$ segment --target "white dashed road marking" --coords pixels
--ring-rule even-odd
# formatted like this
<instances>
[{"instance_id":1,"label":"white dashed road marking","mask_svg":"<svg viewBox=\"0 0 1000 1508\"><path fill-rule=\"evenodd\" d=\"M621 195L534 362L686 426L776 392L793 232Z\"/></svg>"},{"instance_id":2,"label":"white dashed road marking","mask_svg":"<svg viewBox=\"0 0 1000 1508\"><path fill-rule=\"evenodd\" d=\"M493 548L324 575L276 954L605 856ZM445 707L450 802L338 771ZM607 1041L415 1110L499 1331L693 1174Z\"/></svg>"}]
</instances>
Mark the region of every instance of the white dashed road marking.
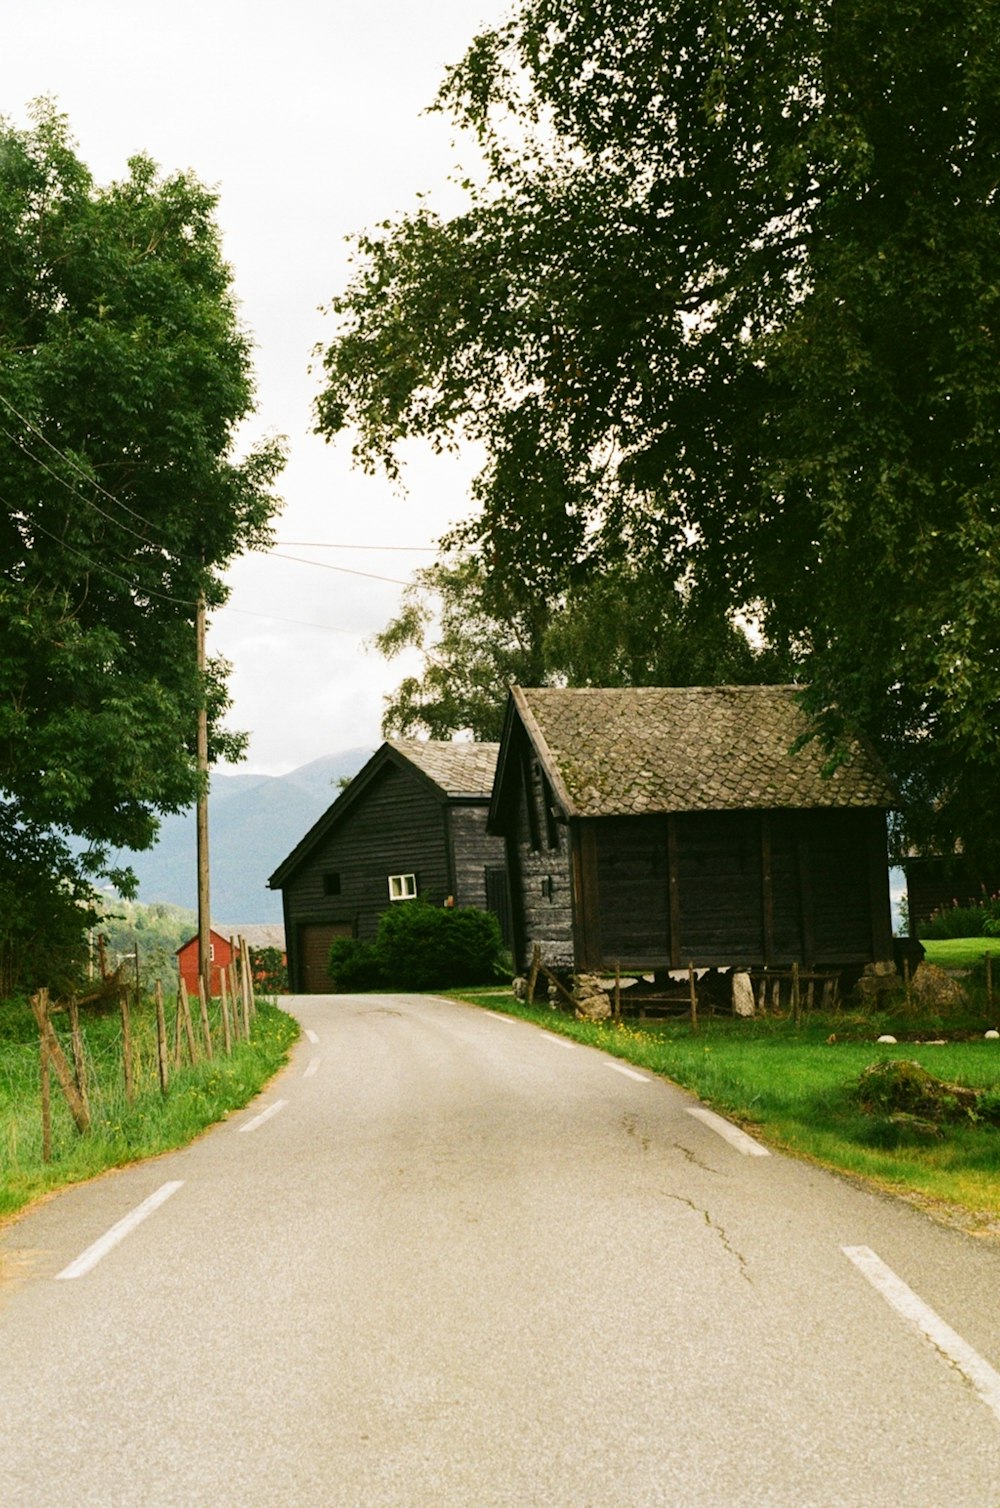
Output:
<instances>
[{"instance_id":1,"label":"white dashed road marking","mask_svg":"<svg viewBox=\"0 0 1000 1508\"><path fill-rule=\"evenodd\" d=\"M56 1275L56 1279L65 1280L79 1278L88 1272L111 1250L183 1185L183 1180L166 1182L141 1204L120 1220L70 1264Z\"/></svg>"},{"instance_id":2,"label":"white dashed road marking","mask_svg":"<svg viewBox=\"0 0 1000 1508\"><path fill-rule=\"evenodd\" d=\"M722 1117L703 1107L687 1107L687 1113L701 1120L742 1154L748 1156L765 1157L770 1155L768 1149Z\"/></svg>"},{"instance_id":3,"label":"white dashed road marking","mask_svg":"<svg viewBox=\"0 0 1000 1508\"><path fill-rule=\"evenodd\" d=\"M864 1246L844 1246L842 1251L891 1306L922 1333L952 1364L958 1368L979 1394L982 1400L1000 1421L1000 1374L987 1362L928 1306L869 1248Z\"/></svg>"},{"instance_id":4,"label":"white dashed road marking","mask_svg":"<svg viewBox=\"0 0 1000 1508\"><path fill-rule=\"evenodd\" d=\"M306 1036L309 1041L314 1044L318 1044L320 1040L316 1032L311 1029L306 1029Z\"/></svg>"},{"instance_id":5,"label":"white dashed road marking","mask_svg":"<svg viewBox=\"0 0 1000 1508\"><path fill-rule=\"evenodd\" d=\"M303 1077L308 1078L312 1076L317 1072L319 1065L319 1057L313 1056L310 1060L304 1072Z\"/></svg>"},{"instance_id":6,"label":"white dashed road marking","mask_svg":"<svg viewBox=\"0 0 1000 1508\"><path fill-rule=\"evenodd\" d=\"M645 1075L617 1062L606 1061L605 1065L606 1067L631 1078L639 1082L648 1083L650 1079Z\"/></svg>"},{"instance_id":7,"label":"white dashed road marking","mask_svg":"<svg viewBox=\"0 0 1000 1508\"><path fill-rule=\"evenodd\" d=\"M240 1133L244 1133L253 1131L280 1111L288 1102L283 1099L279 1099L247 1123L238 1128Z\"/></svg>"},{"instance_id":8,"label":"white dashed road marking","mask_svg":"<svg viewBox=\"0 0 1000 1508\"><path fill-rule=\"evenodd\" d=\"M540 1035L546 1040L562 1047L571 1048L575 1047L575 1044L562 1037L556 1036L544 1031Z\"/></svg>"}]
</instances>

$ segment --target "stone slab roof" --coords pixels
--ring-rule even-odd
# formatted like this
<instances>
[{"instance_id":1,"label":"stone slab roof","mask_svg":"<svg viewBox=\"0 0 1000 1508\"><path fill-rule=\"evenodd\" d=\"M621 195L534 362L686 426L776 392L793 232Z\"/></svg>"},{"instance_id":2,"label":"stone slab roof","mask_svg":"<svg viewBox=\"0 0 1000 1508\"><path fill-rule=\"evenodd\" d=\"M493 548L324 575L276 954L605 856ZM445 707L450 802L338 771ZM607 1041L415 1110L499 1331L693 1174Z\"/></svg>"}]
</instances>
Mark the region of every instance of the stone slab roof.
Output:
<instances>
[{"instance_id":1,"label":"stone slab roof","mask_svg":"<svg viewBox=\"0 0 1000 1508\"><path fill-rule=\"evenodd\" d=\"M599 689L513 688L514 702L548 772L555 794L570 816L602 816L703 810L834 807L890 807L894 800L889 780L872 750L852 743L849 761L824 777L825 752L815 739L793 754L793 744L810 728L793 685L723 687Z\"/></svg>"},{"instance_id":2,"label":"stone slab roof","mask_svg":"<svg viewBox=\"0 0 1000 1508\"><path fill-rule=\"evenodd\" d=\"M392 739L387 741L390 747L407 759L444 790L449 796L489 798L493 788L499 745L492 743Z\"/></svg>"}]
</instances>

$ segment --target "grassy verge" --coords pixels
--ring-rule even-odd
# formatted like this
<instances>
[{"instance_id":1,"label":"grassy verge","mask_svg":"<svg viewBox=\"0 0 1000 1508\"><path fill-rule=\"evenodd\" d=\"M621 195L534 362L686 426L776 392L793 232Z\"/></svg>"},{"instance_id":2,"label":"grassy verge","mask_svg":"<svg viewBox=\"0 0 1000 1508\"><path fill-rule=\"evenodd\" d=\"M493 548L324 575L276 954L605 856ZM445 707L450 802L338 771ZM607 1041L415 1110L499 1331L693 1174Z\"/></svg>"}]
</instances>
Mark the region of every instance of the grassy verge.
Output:
<instances>
[{"instance_id":1,"label":"grassy verge","mask_svg":"<svg viewBox=\"0 0 1000 1508\"><path fill-rule=\"evenodd\" d=\"M852 1100L851 1087L865 1067L884 1058L901 1057L917 1061L937 1077L979 1089L1000 1087L1000 1042L983 1040L982 1011L978 1005L948 1023L953 1037L967 1036L938 1046L912 1039L945 1035L940 1018L927 1022L905 1015L860 1016L847 1013L808 1016L798 1029L788 1020L772 1017L746 1021L720 1016L705 1019L695 1034L687 1021L593 1024L576 1021L563 1012L517 1004L509 990L454 992L455 998L526 1019L605 1051L687 1087L713 1107L773 1146L946 1212L948 1205L978 1218L963 1223L988 1227L1000 1218L1000 1130L972 1121L948 1128L939 1142L913 1144L902 1141L897 1128L861 1112ZM900 1045L878 1045L875 1039L884 1032L898 1036Z\"/></svg>"},{"instance_id":2,"label":"grassy verge","mask_svg":"<svg viewBox=\"0 0 1000 1508\"><path fill-rule=\"evenodd\" d=\"M945 969L972 969L982 964L985 954L1000 955L1000 938L979 937L937 940L923 939L927 960ZM1000 986L1000 957L993 965L999 990Z\"/></svg>"},{"instance_id":3,"label":"grassy verge","mask_svg":"<svg viewBox=\"0 0 1000 1508\"><path fill-rule=\"evenodd\" d=\"M132 1013L135 1094L131 1103L126 1099L122 1071L122 1031L118 1013L89 1017L84 1026L86 1074L93 1129L79 1136L55 1080L52 1089L52 1161L43 1163L37 1032L30 1008L25 1002L0 1002L0 1219L12 1215L49 1190L89 1178L105 1170L184 1146L206 1128L253 1098L281 1066L298 1034L298 1023L274 1005L260 1000L251 1041L235 1043L231 1058L217 1049L214 1057L173 1071L166 1097L159 1086L153 1006ZM70 1046L60 1025L60 1035L68 1055Z\"/></svg>"}]
</instances>

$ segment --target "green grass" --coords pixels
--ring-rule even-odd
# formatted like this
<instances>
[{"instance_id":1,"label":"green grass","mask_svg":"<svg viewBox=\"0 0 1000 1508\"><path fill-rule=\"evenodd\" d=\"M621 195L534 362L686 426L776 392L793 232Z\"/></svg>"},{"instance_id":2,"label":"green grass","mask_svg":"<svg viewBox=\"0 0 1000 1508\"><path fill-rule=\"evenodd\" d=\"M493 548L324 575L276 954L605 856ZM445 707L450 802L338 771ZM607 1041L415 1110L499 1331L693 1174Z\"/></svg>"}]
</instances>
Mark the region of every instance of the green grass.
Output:
<instances>
[{"instance_id":1,"label":"green grass","mask_svg":"<svg viewBox=\"0 0 1000 1508\"><path fill-rule=\"evenodd\" d=\"M87 1082L93 1128L83 1136L77 1132L54 1074L52 1078L52 1161L43 1163L37 1029L27 1002L0 1002L0 1218L12 1215L52 1189L92 1177L100 1172L186 1145L209 1126L250 1101L281 1066L298 1034L298 1023L274 1005L260 1000L250 1042L237 1042L229 1059L217 1044L214 1057L172 1071L167 1096L160 1092L153 1007L132 1012L135 1094L131 1104L126 1100L122 1069L121 1022L117 1013L91 1016L83 1023ZM54 1018L64 1050L72 1062L65 1015Z\"/></svg>"},{"instance_id":2,"label":"green grass","mask_svg":"<svg viewBox=\"0 0 1000 1508\"><path fill-rule=\"evenodd\" d=\"M947 969L970 969L982 964L985 954L1000 955L1000 938L976 937L935 940L922 939L928 961ZM1000 992L1000 967L994 966L997 978L998 992Z\"/></svg>"},{"instance_id":3,"label":"green grass","mask_svg":"<svg viewBox=\"0 0 1000 1508\"><path fill-rule=\"evenodd\" d=\"M603 1050L682 1085L770 1145L923 1203L970 1212L988 1222L1000 1215L1000 1130L971 1122L948 1128L941 1142L888 1145L897 1133L885 1122L862 1114L849 1092L864 1067L889 1056L916 1060L939 1078L981 1089L1000 1089L1000 1042L983 1040L984 1016L978 1001L963 1015L920 1021L904 1014L808 1016L798 1029L789 1020L769 1017L749 1021L709 1016L694 1034L687 1020L598 1025L578 1022L560 1011L517 1005L510 991L453 992L458 999L524 1018ZM934 1038L948 1033L970 1037L940 1046L912 1041L915 1036ZM899 1045L877 1045L876 1038L885 1031L899 1037Z\"/></svg>"}]
</instances>

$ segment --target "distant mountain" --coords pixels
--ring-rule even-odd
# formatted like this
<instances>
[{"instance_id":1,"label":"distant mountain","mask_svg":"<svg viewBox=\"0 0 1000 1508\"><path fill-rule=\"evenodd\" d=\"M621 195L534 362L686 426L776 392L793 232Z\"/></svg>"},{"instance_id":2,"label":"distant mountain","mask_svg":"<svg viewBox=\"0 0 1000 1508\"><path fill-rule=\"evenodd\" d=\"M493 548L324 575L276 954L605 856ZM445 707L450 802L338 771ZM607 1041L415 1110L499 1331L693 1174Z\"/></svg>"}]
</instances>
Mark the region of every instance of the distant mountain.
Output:
<instances>
[{"instance_id":1,"label":"distant mountain","mask_svg":"<svg viewBox=\"0 0 1000 1508\"><path fill-rule=\"evenodd\" d=\"M209 843L212 915L247 924L282 921L281 894L267 889L267 879L339 794L338 780L354 776L371 755L372 749L355 748L317 759L280 777L236 773L212 774L209 804ZM156 847L142 854L122 853L121 862L131 865L139 881L138 899L145 904L161 901L190 909L197 907L196 840L194 811L163 818Z\"/></svg>"}]
</instances>

